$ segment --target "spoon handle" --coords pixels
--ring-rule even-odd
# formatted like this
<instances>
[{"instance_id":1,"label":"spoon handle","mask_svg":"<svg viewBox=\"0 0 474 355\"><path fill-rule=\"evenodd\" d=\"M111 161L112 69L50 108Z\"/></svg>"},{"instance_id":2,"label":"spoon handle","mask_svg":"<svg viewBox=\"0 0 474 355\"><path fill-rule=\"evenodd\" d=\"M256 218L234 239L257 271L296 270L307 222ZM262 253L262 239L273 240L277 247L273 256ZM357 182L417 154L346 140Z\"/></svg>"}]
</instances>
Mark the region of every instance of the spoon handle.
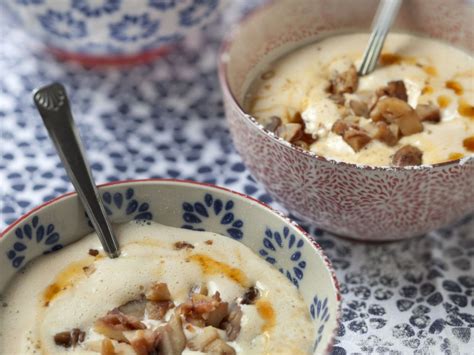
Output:
<instances>
[{"instance_id":1,"label":"spoon handle","mask_svg":"<svg viewBox=\"0 0 474 355\"><path fill-rule=\"evenodd\" d=\"M380 0L380 2L377 10L372 27L372 32L359 69L359 75L363 76L372 72L375 68L388 33L398 13L402 2L402 0Z\"/></svg>"},{"instance_id":2,"label":"spoon handle","mask_svg":"<svg viewBox=\"0 0 474 355\"><path fill-rule=\"evenodd\" d=\"M116 239L109 221L102 201L99 195L86 159L79 135L73 120L67 95L64 86L58 83L54 83L37 90L33 96L34 101L61 160L95 229L105 251L111 258L115 258L120 254L119 245Z\"/></svg>"}]
</instances>

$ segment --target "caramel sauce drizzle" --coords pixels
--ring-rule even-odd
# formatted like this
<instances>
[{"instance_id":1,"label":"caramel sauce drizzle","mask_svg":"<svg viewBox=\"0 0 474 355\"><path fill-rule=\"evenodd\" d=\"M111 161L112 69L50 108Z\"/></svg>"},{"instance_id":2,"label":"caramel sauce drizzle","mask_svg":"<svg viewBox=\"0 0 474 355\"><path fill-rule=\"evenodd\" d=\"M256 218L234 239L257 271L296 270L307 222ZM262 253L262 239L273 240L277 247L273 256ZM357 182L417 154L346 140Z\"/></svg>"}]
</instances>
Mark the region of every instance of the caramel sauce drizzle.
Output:
<instances>
[{"instance_id":1,"label":"caramel sauce drizzle","mask_svg":"<svg viewBox=\"0 0 474 355\"><path fill-rule=\"evenodd\" d=\"M231 279L244 287L249 287L250 283L246 275L239 269L231 266L227 264L216 260L206 255L202 254L195 254L188 257L188 260L195 262L200 266L203 273L208 275L219 274L223 275Z\"/></svg>"},{"instance_id":2,"label":"caramel sauce drizzle","mask_svg":"<svg viewBox=\"0 0 474 355\"><path fill-rule=\"evenodd\" d=\"M460 99L458 102L458 113L462 116L474 119L474 106L467 103L464 99Z\"/></svg>"},{"instance_id":3,"label":"caramel sauce drizzle","mask_svg":"<svg viewBox=\"0 0 474 355\"><path fill-rule=\"evenodd\" d=\"M259 299L256 303L257 312L264 321L265 322L263 326L262 327L262 332L266 332L270 330L275 326L276 322L276 315L274 310L273 307L270 302L264 299Z\"/></svg>"},{"instance_id":4,"label":"caramel sauce drizzle","mask_svg":"<svg viewBox=\"0 0 474 355\"><path fill-rule=\"evenodd\" d=\"M447 161L457 160L462 158L465 156L461 153L458 153L457 152L449 154Z\"/></svg>"},{"instance_id":5,"label":"caramel sauce drizzle","mask_svg":"<svg viewBox=\"0 0 474 355\"><path fill-rule=\"evenodd\" d=\"M42 296L42 303L46 308L50 303L52 301L64 291L72 287L77 282L81 279L86 277L84 270L84 268L89 267L94 261L103 257L103 256L99 254L95 257L88 257L84 259L77 261L71 263L58 273L53 282L44 289Z\"/></svg>"},{"instance_id":6,"label":"caramel sauce drizzle","mask_svg":"<svg viewBox=\"0 0 474 355\"><path fill-rule=\"evenodd\" d=\"M437 99L438 104L440 108L446 108L451 102L451 98L445 95L440 95Z\"/></svg>"},{"instance_id":7,"label":"caramel sauce drizzle","mask_svg":"<svg viewBox=\"0 0 474 355\"><path fill-rule=\"evenodd\" d=\"M463 140L463 146L464 146L466 150L473 152L474 152L474 136L471 136Z\"/></svg>"},{"instance_id":8,"label":"caramel sauce drizzle","mask_svg":"<svg viewBox=\"0 0 474 355\"><path fill-rule=\"evenodd\" d=\"M452 90L459 96L463 95L464 91L464 89L462 85L457 81L453 80L449 80L445 82L445 87Z\"/></svg>"}]
</instances>

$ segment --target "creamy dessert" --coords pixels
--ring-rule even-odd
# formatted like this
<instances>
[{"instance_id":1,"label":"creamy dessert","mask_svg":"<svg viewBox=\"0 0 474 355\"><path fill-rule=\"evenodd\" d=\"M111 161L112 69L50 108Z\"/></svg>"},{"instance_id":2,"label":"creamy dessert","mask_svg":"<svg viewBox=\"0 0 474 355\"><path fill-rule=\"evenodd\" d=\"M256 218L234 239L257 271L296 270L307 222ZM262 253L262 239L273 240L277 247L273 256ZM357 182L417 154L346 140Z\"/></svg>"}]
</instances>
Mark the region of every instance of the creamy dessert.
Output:
<instances>
[{"instance_id":1,"label":"creamy dessert","mask_svg":"<svg viewBox=\"0 0 474 355\"><path fill-rule=\"evenodd\" d=\"M402 166L438 163L462 158L474 154L474 58L460 50L437 41L412 35L392 33L387 38L378 66L374 72L360 78L356 72L370 35L361 33L332 36L296 50L274 61L264 69L250 87L246 98L245 107L264 127L284 139L302 148L324 157L344 162L377 166Z\"/></svg>"},{"instance_id":2,"label":"creamy dessert","mask_svg":"<svg viewBox=\"0 0 474 355\"><path fill-rule=\"evenodd\" d=\"M314 336L314 331L307 308L297 289L279 272L241 243L216 234L173 228L150 222L145 223L131 222L115 228L123 251L118 259L109 259L103 254L97 237L94 233L53 254L42 256L32 262L12 280L2 298L0 336L0 354L58 354L69 353L92 354L202 354L310 354Z\"/></svg>"}]
</instances>

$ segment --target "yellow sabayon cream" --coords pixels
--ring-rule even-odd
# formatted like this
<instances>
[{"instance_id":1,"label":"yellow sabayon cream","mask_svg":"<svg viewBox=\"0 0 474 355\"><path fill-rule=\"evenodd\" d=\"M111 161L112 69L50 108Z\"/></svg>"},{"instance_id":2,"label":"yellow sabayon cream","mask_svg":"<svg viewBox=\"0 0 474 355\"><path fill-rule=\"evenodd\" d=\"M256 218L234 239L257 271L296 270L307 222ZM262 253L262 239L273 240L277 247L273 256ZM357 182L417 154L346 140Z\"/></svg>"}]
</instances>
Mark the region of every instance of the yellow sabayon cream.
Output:
<instances>
[{"instance_id":1,"label":"yellow sabayon cream","mask_svg":"<svg viewBox=\"0 0 474 355\"><path fill-rule=\"evenodd\" d=\"M154 283L166 283L175 305L186 301L192 288L198 284L205 284L211 295L218 291L222 300L230 304L240 297L251 286L257 287L261 295L255 304L241 305L242 314L240 331L236 339L229 343L237 354L270 354L275 353L306 354L311 352L315 332L306 305L297 290L283 275L241 243L213 233L193 231L169 227L151 222L144 223L130 222L115 228L122 249L121 257L114 259L107 258L102 252L89 254L89 250L101 250L97 235L93 233L53 254L42 256L32 262L12 280L1 300L7 306L0 309L0 354L53 354L66 353L97 354L102 335L94 331L94 322L112 309L137 298ZM85 332L83 342L67 349L55 343L54 336L58 333L76 328ZM160 321L148 321L143 322L152 330L160 325ZM176 248L176 242L188 242L192 247ZM182 354L197 353L186 348ZM191 336L191 332L185 331L187 337Z\"/></svg>"},{"instance_id":2,"label":"yellow sabayon cream","mask_svg":"<svg viewBox=\"0 0 474 355\"><path fill-rule=\"evenodd\" d=\"M331 131L332 126L340 117L336 104L328 97L329 73L346 62L352 63L358 66L368 41L368 34L358 33L332 36L296 50L276 60L262 71L251 87L246 98L246 110L261 122L273 116L279 116L283 123L297 122L304 123L305 133L316 138L307 148L318 155L344 162L377 166L390 166L391 158L401 146L411 145L423 151L423 164L432 164L460 158L472 155L474 150L469 142L474 140L474 58L462 51L441 42L408 34L390 33L386 40L379 65L373 73L359 78L357 90L353 93L344 95L346 100L372 92L392 81L402 80L406 88L409 104L413 109L419 104L433 103L441 109L441 121L437 123L426 122L422 132L402 137L396 145L390 146L374 139L357 153L338 135ZM371 118L360 118L360 124L363 128Z\"/></svg>"}]
</instances>

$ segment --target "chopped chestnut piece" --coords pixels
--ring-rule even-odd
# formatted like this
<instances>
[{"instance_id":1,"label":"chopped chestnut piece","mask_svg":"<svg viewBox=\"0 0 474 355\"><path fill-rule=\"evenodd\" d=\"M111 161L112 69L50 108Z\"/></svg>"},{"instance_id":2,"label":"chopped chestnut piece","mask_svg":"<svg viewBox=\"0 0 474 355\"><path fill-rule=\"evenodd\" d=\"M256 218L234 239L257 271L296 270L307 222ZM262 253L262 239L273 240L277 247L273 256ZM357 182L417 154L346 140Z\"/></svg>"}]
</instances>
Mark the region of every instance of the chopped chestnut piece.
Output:
<instances>
[{"instance_id":1,"label":"chopped chestnut piece","mask_svg":"<svg viewBox=\"0 0 474 355\"><path fill-rule=\"evenodd\" d=\"M330 99L335 102L335 103L339 105L343 105L345 103L345 99L343 94L333 94L329 96L329 100Z\"/></svg>"},{"instance_id":2,"label":"chopped chestnut piece","mask_svg":"<svg viewBox=\"0 0 474 355\"><path fill-rule=\"evenodd\" d=\"M136 354L137 355L147 355L154 354L158 353L158 349L162 336L159 330L151 331L153 330L138 330L130 340L130 344Z\"/></svg>"},{"instance_id":3,"label":"chopped chestnut piece","mask_svg":"<svg viewBox=\"0 0 474 355\"><path fill-rule=\"evenodd\" d=\"M98 255L99 253L99 251L95 249L89 249L88 253L90 256L94 256L94 257Z\"/></svg>"},{"instance_id":4,"label":"chopped chestnut piece","mask_svg":"<svg viewBox=\"0 0 474 355\"><path fill-rule=\"evenodd\" d=\"M216 339L208 345L205 348L206 353L212 354L227 355L235 355L236 353L234 349L224 341L221 339Z\"/></svg>"},{"instance_id":5,"label":"chopped chestnut piece","mask_svg":"<svg viewBox=\"0 0 474 355\"><path fill-rule=\"evenodd\" d=\"M333 125L331 129L333 133L337 134L338 135L343 136L345 131L348 129L349 129L349 124L345 121L342 119L338 119Z\"/></svg>"},{"instance_id":6,"label":"chopped chestnut piece","mask_svg":"<svg viewBox=\"0 0 474 355\"><path fill-rule=\"evenodd\" d=\"M166 314L170 309L174 308L174 303L171 301L148 301L146 304L146 310L148 317L149 318L155 320L160 320L164 318Z\"/></svg>"},{"instance_id":7,"label":"chopped chestnut piece","mask_svg":"<svg viewBox=\"0 0 474 355\"><path fill-rule=\"evenodd\" d=\"M111 311L105 316L100 318L95 322L94 326L94 330L99 333L111 339L127 342L127 339L123 333L124 331L133 330L146 329L145 325L139 321L136 317L125 315L116 309Z\"/></svg>"},{"instance_id":8,"label":"chopped chestnut piece","mask_svg":"<svg viewBox=\"0 0 474 355\"><path fill-rule=\"evenodd\" d=\"M280 127L282 125L282 121L280 117L276 116L272 116L262 120L262 124L265 129L272 132L275 132L279 126Z\"/></svg>"},{"instance_id":9,"label":"chopped chestnut piece","mask_svg":"<svg viewBox=\"0 0 474 355\"><path fill-rule=\"evenodd\" d=\"M58 333L54 336L54 340L56 345L62 346L66 348L73 347L74 347L79 343L83 342L85 338L85 332L77 328L75 328L70 331L66 331Z\"/></svg>"},{"instance_id":10,"label":"chopped chestnut piece","mask_svg":"<svg viewBox=\"0 0 474 355\"><path fill-rule=\"evenodd\" d=\"M309 150L310 149L310 145L304 141L300 140L293 142L294 145L299 147L305 150Z\"/></svg>"},{"instance_id":11,"label":"chopped chestnut piece","mask_svg":"<svg viewBox=\"0 0 474 355\"><path fill-rule=\"evenodd\" d=\"M95 264L90 264L92 265L85 266L82 268L84 272L88 277L92 275L96 270L95 266L93 265Z\"/></svg>"},{"instance_id":12,"label":"chopped chestnut piece","mask_svg":"<svg viewBox=\"0 0 474 355\"><path fill-rule=\"evenodd\" d=\"M155 283L146 291L145 296L147 300L152 301L169 301L171 300L171 296L168 287L166 283Z\"/></svg>"},{"instance_id":13,"label":"chopped chestnut piece","mask_svg":"<svg viewBox=\"0 0 474 355\"><path fill-rule=\"evenodd\" d=\"M301 124L297 123L289 123L281 126L276 130L276 134L281 138L289 142L295 141L299 139L303 136L303 129Z\"/></svg>"},{"instance_id":14,"label":"chopped chestnut piece","mask_svg":"<svg viewBox=\"0 0 474 355\"><path fill-rule=\"evenodd\" d=\"M354 115L368 118L369 116L369 108L367 103L363 101L355 100L351 100L349 104L350 108L351 108Z\"/></svg>"},{"instance_id":15,"label":"chopped chestnut piece","mask_svg":"<svg viewBox=\"0 0 474 355\"><path fill-rule=\"evenodd\" d=\"M368 144L371 140L370 136L364 130L355 128L351 127L345 131L343 137L344 141L351 146L354 151L357 152L359 151Z\"/></svg>"},{"instance_id":16,"label":"chopped chestnut piece","mask_svg":"<svg viewBox=\"0 0 474 355\"><path fill-rule=\"evenodd\" d=\"M104 338L101 343L101 355L116 355L115 348L112 342L109 338Z\"/></svg>"},{"instance_id":17,"label":"chopped chestnut piece","mask_svg":"<svg viewBox=\"0 0 474 355\"><path fill-rule=\"evenodd\" d=\"M441 114L439 108L435 105L432 103L428 103L430 104L418 104L416 108L416 113L417 113L420 120L421 121L427 121L436 123L440 122L441 118Z\"/></svg>"},{"instance_id":18,"label":"chopped chestnut piece","mask_svg":"<svg viewBox=\"0 0 474 355\"><path fill-rule=\"evenodd\" d=\"M186 337L183 330L181 317L175 313L167 323L163 327L158 328L161 334L161 340L158 347L159 354L168 354L172 355L177 354L181 354L186 346Z\"/></svg>"},{"instance_id":19,"label":"chopped chestnut piece","mask_svg":"<svg viewBox=\"0 0 474 355\"><path fill-rule=\"evenodd\" d=\"M407 136L413 134L418 133L423 131L423 126L418 117L418 116L414 110L409 113L405 114L398 118L397 122L396 122L399 127L400 131L402 135Z\"/></svg>"},{"instance_id":20,"label":"chopped chestnut piece","mask_svg":"<svg viewBox=\"0 0 474 355\"><path fill-rule=\"evenodd\" d=\"M413 166L422 164L422 156L423 154L421 150L413 146L409 145L405 145L398 150L394 155L391 163L395 166Z\"/></svg>"},{"instance_id":21,"label":"chopped chestnut piece","mask_svg":"<svg viewBox=\"0 0 474 355\"><path fill-rule=\"evenodd\" d=\"M248 304L253 304L259 296L259 291L256 287L252 286L245 292L240 303L243 304L250 305Z\"/></svg>"},{"instance_id":22,"label":"chopped chestnut piece","mask_svg":"<svg viewBox=\"0 0 474 355\"><path fill-rule=\"evenodd\" d=\"M415 111L405 101L392 97L387 97L378 101L370 115L374 122L383 121L390 123L394 123L398 125L403 136L406 136L423 131L423 127Z\"/></svg>"},{"instance_id":23,"label":"chopped chestnut piece","mask_svg":"<svg viewBox=\"0 0 474 355\"><path fill-rule=\"evenodd\" d=\"M230 311L228 316L224 319L220 326L220 328L226 331L227 338L231 341L235 340L239 334L241 329L241 319L243 315L241 308L237 304L233 304Z\"/></svg>"},{"instance_id":24,"label":"chopped chestnut piece","mask_svg":"<svg viewBox=\"0 0 474 355\"><path fill-rule=\"evenodd\" d=\"M376 90L376 95L380 97L383 96L395 97L406 102L408 99L406 87L403 81L402 80L398 80L396 81L392 81L388 83L386 87L380 88Z\"/></svg>"},{"instance_id":25,"label":"chopped chestnut piece","mask_svg":"<svg viewBox=\"0 0 474 355\"><path fill-rule=\"evenodd\" d=\"M194 249L194 246L191 244L187 242L183 241L179 241L175 243L174 242L174 247L176 250L187 249Z\"/></svg>"},{"instance_id":26,"label":"chopped chestnut piece","mask_svg":"<svg viewBox=\"0 0 474 355\"><path fill-rule=\"evenodd\" d=\"M352 63L345 71L341 72L336 70L331 73L330 86L329 90L333 94L339 95L346 93L352 93L357 90L358 82L358 75L355 67Z\"/></svg>"},{"instance_id":27,"label":"chopped chestnut piece","mask_svg":"<svg viewBox=\"0 0 474 355\"><path fill-rule=\"evenodd\" d=\"M184 315L187 321L198 326L207 326L209 325L217 327L228 314L228 302L222 302L218 291L211 297L196 293L192 294L190 299L189 299L178 307L179 312Z\"/></svg>"},{"instance_id":28,"label":"chopped chestnut piece","mask_svg":"<svg viewBox=\"0 0 474 355\"><path fill-rule=\"evenodd\" d=\"M118 307L117 310L125 315L127 315L135 317L138 319L143 318L145 310L146 301L142 294L142 297L134 300L132 300Z\"/></svg>"},{"instance_id":29,"label":"chopped chestnut piece","mask_svg":"<svg viewBox=\"0 0 474 355\"><path fill-rule=\"evenodd\" d=\"M394 124L390 124L390 125L385 122L381 121L380 121L375 124L377 125L376 126L377 130L374 136L374 138L388 145L389 146L393 146L398 142L399 138L399 127Z\"/></svg>"},{"instance_id":30,"label":"chopped chestnut piece","mask_svg":"<svg viewBox=\"0 0 474 355\"><path fill-rule=\"evenodd\" d=\"M190 340L187 345L191 350L200 351L204 351L207 345L208 345L215 340L219 338L219 335L216 329L216 328L208 326L203 329L203 331L191 339Z\"/></svg>"}]
</instances>

